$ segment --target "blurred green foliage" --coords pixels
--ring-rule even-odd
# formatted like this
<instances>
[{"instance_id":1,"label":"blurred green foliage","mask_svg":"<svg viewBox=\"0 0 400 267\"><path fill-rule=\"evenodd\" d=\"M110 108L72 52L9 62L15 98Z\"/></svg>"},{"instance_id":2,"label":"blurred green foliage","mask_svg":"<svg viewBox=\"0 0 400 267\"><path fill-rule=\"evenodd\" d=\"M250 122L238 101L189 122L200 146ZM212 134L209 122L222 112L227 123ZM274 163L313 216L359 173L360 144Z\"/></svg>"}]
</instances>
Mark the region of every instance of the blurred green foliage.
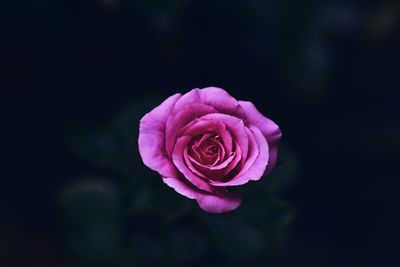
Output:
<instances>
[{"instance_id":1,"label":"blurred green foliage","mask_svg":"<svg viewBox=\"0 0 400 267\"><path fill-rule=\"evenodd\" d=\"M276 195L281 192L292 182L298 170L297 158L287 145L281 145L280 164L273 173L258 182L247 184L237 188L243 196L243 203L236 211L225 214L216 215L203 212L194 201L186 199L164 184L159 176L144 166L138 152L137 143L139 120L148 111L161 102L161 98L155 98L129 104L119 112L105 125L75 125L68 129L66 141L74 155L97 172L93 174L79 176L71 180L62 191L60 200L68 220L67 229L67 242L75 256L77 266L220 266L239 262L253 266L262 266L273 263L284 244L292 221L295 215L293 207Z\"/></svg>"}]
</instances>

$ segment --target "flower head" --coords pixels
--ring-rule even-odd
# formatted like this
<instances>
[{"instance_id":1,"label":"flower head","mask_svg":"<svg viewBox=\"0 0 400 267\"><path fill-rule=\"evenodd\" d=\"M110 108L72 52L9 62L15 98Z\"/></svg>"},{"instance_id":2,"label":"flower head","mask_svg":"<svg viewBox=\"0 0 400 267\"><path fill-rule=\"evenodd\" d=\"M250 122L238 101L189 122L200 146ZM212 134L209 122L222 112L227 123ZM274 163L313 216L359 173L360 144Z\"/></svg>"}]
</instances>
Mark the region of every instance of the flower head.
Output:
<instances>
[{"instance_id":1,"label":"flower head","mask_svg":"<svg viewBox=\"0 0 400 267\"><path fill-rule=\"evenodd\" d=\"M278 144L281 134L279 127L271 120L262 115L251 102L237 100L228 94L225 90L214 87L209 87L202 89L194 89L184 95L176 94L168 98L141 119L139 133L139 150L145 165L159 173L165 183L179 193L191 199L195 199L203 210L214 213L220 213L230 211L237 208L241 202L241 196L231 188L241 185L253 180L258 180L273 169L276 163Z\"/></svg>"}]
</instances>

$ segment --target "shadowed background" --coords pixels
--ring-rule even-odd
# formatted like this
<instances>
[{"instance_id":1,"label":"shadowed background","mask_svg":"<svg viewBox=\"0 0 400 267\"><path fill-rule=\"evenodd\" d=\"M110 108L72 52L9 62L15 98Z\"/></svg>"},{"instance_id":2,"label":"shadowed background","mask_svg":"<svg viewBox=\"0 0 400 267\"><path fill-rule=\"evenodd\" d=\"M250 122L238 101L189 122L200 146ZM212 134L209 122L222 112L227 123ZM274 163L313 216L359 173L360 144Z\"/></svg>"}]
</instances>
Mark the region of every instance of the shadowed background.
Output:
<instances>
[{"instance_id":1,"label":"shadowed background","mask_svg":"<svg viewBox=\"0 0 400 267\"><path fill-rule=\"evenodd\" d=\"M400 5L394 1L268 1L110 0L36 1L2 1L0 10L1 32L0 42L1 150L3 155L0 171L0 266L7 266L300 266L398 266L398 245L400 240L398 206L400 131L398 121L400 22ZM237 99L250 100L266 115L278 123L283 131L280 164L272 175L259 182L242 186L244 202L238 210L229 214L213 215L202 212L194 202L178 195L142 164L136 146L139 119L169 95L207 86L221 86Z\"/></svg>"}]
</instances>

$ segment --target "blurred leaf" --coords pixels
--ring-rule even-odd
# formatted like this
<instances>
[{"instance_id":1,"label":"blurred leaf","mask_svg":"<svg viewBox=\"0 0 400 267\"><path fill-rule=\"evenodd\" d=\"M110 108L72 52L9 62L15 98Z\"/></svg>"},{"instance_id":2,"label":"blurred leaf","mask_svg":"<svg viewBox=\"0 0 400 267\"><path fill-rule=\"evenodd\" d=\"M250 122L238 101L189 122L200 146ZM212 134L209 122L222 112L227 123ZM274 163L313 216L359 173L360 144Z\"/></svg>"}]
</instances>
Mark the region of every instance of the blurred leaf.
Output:
<instances>
[{"instance_id":1,"label":"blurred leaf","mask_svg":"<svg viewBox=\"0 0 400 267\"><path fill-rule=\"evenodd\" d=\"M143 99L139 102L133 102L127 105L116 114L110 126L118 135L121 139L122 148L121 155L123 161L121 167L122 167L121 171L125 174L130 175L136 174L140 176L147 173L152 173L143 163L140 156L137 143L138 141L139 126L140 120L145 114L149 112L161 103L163 99Z\"/></svg>"},{"instance_id":2,"label":"blurred leaf","mask_svg":"<svg viewBox=\"0 0 400 267\"><path fill-rule=\"evenodd\" d=\"M96 266L115 266L121 256L121 234L118 225L101 223L96 223L78 229L78 231L70 232L67 238L67 242L71 248L83 262L92 263L96 264Z\"/></svg>"},{"instance_id":3,"label":"blurred leaf","mask_svg":"<svg viewBox=\"0 0 400 267\"><path fill-rule=\"evenodd\" d=\"M143 177L145 178L154 179L154 183L150 184L146 181L141 181L142 185L137 185L130 190L135 193L129 195L130 199L130 204L129 213L140 213L145 212L157 217L160 222L167 224L173 223L175 221L188 214L191 210L191 208L197 208L197 205L190 200L176 193L174 190L167 186L162 182L162 178L156 174L151 177Z\"/></svg>"},{"instance_id":4,"label":"blurred leaf","mask_svg":"<svg viewBox=\"0 0 400 267\"><path fill-rule=\"evenodd\" d=\"M258 257L265 260L269 263L281 253L286 240L289 229L293 221L295 214L293 207L286 202L278 198L264 187L259 187L255 186L241 191L243 195L243 203L236 211L225 214L218 218L219 222L209 221L210 228L213 227L212 230L219 242L218 250L222 250L226 255L230 252L221 246L236 242L241 244L236 247L237 251L242 251L242 255L234 256L238 259L243 260L253 259ZM226 232L220 235L219 231ZM224 237L225 234L229 234L229 237ZM242 250L241 245L246 246Z\"/></svg>"},{"instance_id":5,"label":"blurred leaf","mask_svg":"<svg viewBox=\"0 0 400 267\"><path fill-rule=\"evenodd\" d=\"M159 238L155 235L150 233L146 233L136 232L131 240L130 246L129 244L130 249L128 253L130 260L133 264L133 266L166 266L165 262L167 261L165 251L164 245Z\"/></svg>"},{"instance_id":6,"label":"blurred leaf","mask_svg":"<svg viewBox=\"0 0 400 267\"><path fill-rule=\"evenodd\" d=\"M99 127L84 125L86 126L76 126L70 129L67 135L67 143L71 151L80 159L100 169L115 170L119 168L122 160L122 153L123 145L120 138L117 133L111 129L108 129L104 127Z\"/></svg>"},{"instance_id":7,"label":"blurred leaf","mask_svg":"<svg viewBox=\"0 0 400 267\"><path fill-rule=\"evenodd\" d=\"M186 227L185 229L179 228L171 231L169 234L168 246L170 251L173 251L174 262L181 264L192 262L200 261L207 251L207 246L206 237L197 232L195 227Z\"/></svg>"},{"instance_id":8,"label":"blurred leaf","mask_svg":"<svg viewBox=\"0 0 400 267\"><path fill-rule=\"evenodd\" d=\"M101 179L96 179L93 177L89 177L84 180L75 182L66 186L61 195L61 203L69 218L75 223L79 225L86 225L101 222L114 222L118 220L120 215L120 210L119 195L115 186L115 185L108 181Z\"/></svg>"},{"instance_id":9,"label":"blurred leaf","mask_svg":"<svg viewBox=\"0 0 400 267\"><path fill-rule=\"evenodd\" d=\"M121 212L119 194L114 184L109 181L102 178L90 177L85 177L81 180L78 180L66 186L61 194L61 203L71 223L67 228L67 243L71 249L84 263L93 264L97 266L114 266L119 258L121 243Z\"/></svg>"},{"instance_id":10,"label":"blurred leaf","mask_svg":"<svg viewBox=\"0 0 400 267\"><path fill-rule=\"evenodd\" d=\"M230 258L237 259L252 259L260 257L265 250L264 243L265 234L259 229L248 223L237 218L226 218L228 217L221 218L215 217L217 218L209 218L208 223L213 235L213 242L216 246L216 251Z\"/></svg>"},{"instance_id":11,"label":"blurred leaf","mask_svg":"<svg viewBox=\"0 0 400 267\"><path fill-rule=\"evenodd\" d=\"M277 193L281 192L288 188L295 180L299 172L300 165L299 164L298 159L295 153L288 145L283 143L279 148L278 160L278 164L272 172L263 178L262 182L265 182L265 186L271 191ZM259 186L263 186L263 184L259 184Z\"/></svg>"},{"instance_id":12,"label":"blurred leaf","mask_svg":"<svg viewBox=\"0 0 400 267\"><path fill-rule=\"evenodd\" d=\"M288 227L293 221L295 212L292 206L288 203L279 198L273 193L264 188L263 189L256 188L248 190L242 190L244 200L242 205L234 215L242 218L246 218L247 221L266 230L272 232L276 231L276 227Z\"/></svg>"},{"instance_id":13,"label":"blurred leaf","mask_svg":"<svg viewBox=\"0 0 400 267\"><path fill-rule=\"evenodd\" d=\"M86 124L84 125L76 125L70 128L66 138L67 144L70 149L79 159L100 169L110 170L126 176L140 177L152 173L143 163L140 156L137 143L138 141L139 123L141 118L161 103L162 99L145 99L138 102L134 102L128 105L115 115L111 123L105 122L103 126Z\"/></svg>"},{"instance_id":14,"label":"blurred leaf","mask_svg":"<svg viewBox=\"0 0 400 267\"><path fill-rule=\"evenodd\" d=\"M141 211L149 209L151 206L153 195L150 188L144 186L140 188L136 194L132 196L132 210L135 211Z\"/></svg>"},{"instance_id":15,"label":"blurred leaf","mask_svg":"<svg viewBox=\"0 0 400 267\"><path fill-rule=\"evenodd\" d=\"M153 0L140 0L132 1L128 1L132 7L137 10L140 10L140 14L143 15L147 22L157 33L164 34L168 34L175 31L179 25L179 21L184 13L187 7L188 1L182 0L172 0L167 1Z\"/></svg>"}]
</instances>

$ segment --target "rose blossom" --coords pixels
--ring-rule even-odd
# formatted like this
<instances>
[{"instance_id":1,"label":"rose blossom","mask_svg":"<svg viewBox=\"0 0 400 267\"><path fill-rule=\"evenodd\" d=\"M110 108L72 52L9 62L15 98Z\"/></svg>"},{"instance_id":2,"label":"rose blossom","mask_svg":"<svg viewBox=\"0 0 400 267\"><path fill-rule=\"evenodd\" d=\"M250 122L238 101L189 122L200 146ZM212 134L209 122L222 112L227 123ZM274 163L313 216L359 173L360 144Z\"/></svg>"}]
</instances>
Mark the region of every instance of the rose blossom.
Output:
<instances>
[{"instance_id":1,"label":"rose blossom","mask_svg":"<svg viewBox=\"0 0 400 267\"><path fill-rule=\"evenodd\" d=\"M144 164L161 175L164 182L177 192L191 199L195 199L203 210L214 213L221 213L236 209L241 204L241 197L230 187L244 184L251 180L258 180L273 169L277 160L277 150L281 132L278 126L271 120L263 116L251 102L237 100L222 89L214 87L209 87L202 89L194 89L184 95L176 94L168 98L141 119L139 133L139 150Z\"/></svg>"}]
</instances>

